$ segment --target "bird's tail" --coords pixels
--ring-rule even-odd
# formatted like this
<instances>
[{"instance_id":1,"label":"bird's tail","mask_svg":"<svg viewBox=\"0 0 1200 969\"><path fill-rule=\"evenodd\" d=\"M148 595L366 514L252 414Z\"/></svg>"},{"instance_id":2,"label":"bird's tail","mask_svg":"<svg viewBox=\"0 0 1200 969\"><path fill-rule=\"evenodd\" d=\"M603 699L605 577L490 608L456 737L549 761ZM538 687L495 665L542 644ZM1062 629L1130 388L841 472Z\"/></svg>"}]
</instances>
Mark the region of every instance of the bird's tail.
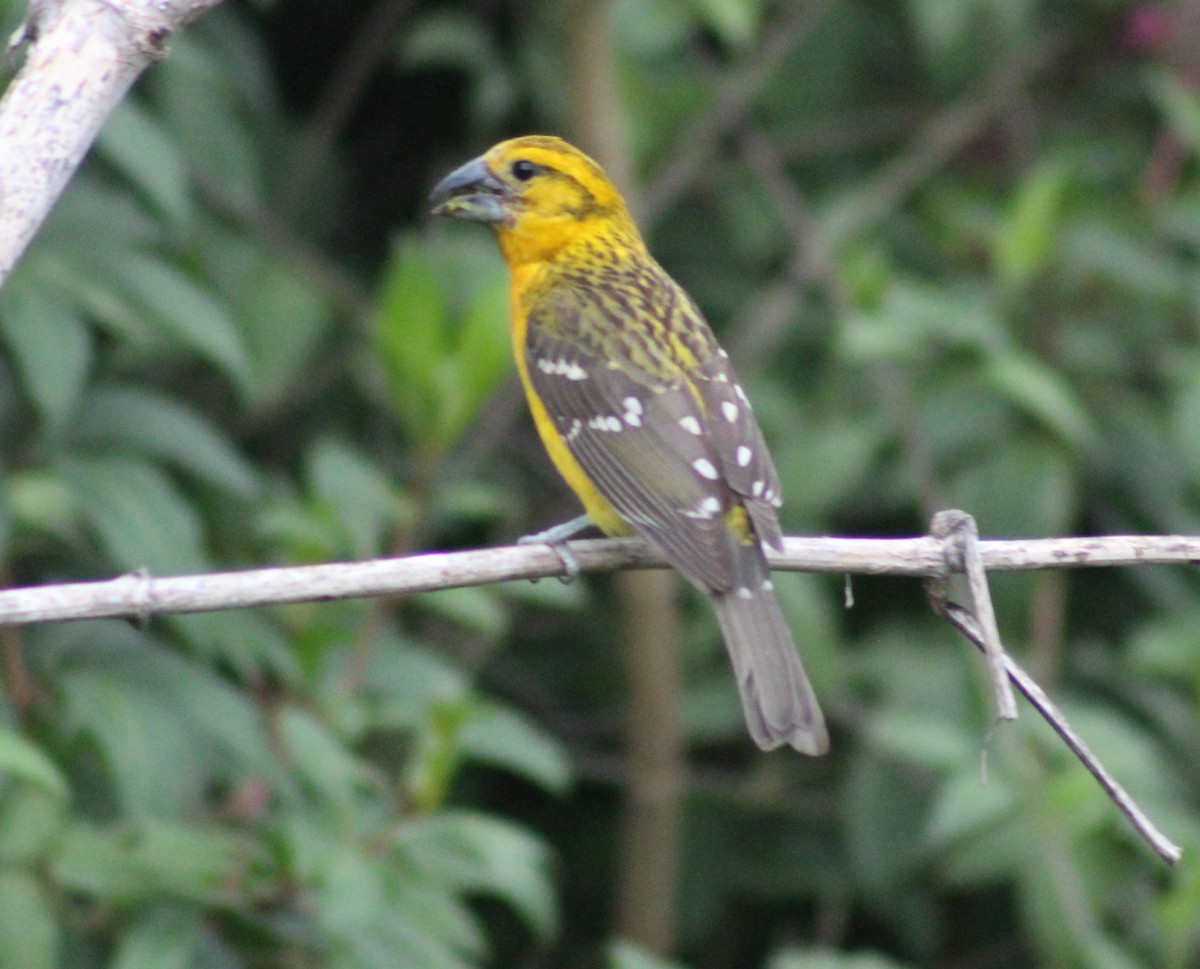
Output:
<instances>
[{"instance_id":1,"label":"bird's tail","mask_svg":"<svg viewBox=\"0 0 1200 969\"><path fill-rule=\"evenodd\" d=\"M804 754L821 755L830 746L826 726L817 700L803 668L774 591L764 553L758 545L743 546L737 583L731 591L710 594L734 670L750 733L759 747L768 750L787 744Z\"/></svg>"}]
</instances>

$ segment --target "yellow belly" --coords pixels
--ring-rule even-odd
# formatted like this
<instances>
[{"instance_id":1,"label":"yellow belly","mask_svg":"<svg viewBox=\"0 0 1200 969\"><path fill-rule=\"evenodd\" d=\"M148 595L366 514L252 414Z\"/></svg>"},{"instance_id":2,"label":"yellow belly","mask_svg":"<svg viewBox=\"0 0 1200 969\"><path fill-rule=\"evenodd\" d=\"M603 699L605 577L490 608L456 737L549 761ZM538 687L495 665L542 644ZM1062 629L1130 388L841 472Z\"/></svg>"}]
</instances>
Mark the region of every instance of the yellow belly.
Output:
<instances>
[{"instance_id":1,"label":"yellow belly","mask_svg":"<svg viewBox=\"0 0 1200 969\"><path fill-rule=\"evenodd\" d=\"M525 352L526 317L515 297L512 302L513 339L516 364L534 422L545 448L557 470L581 501L588 516L605 534L613 536L634 534L632 528L624 521L616 510L600 493L574 457L553 423L541 399L534 393L529 377Z\"/></svg>"}]
</instances>

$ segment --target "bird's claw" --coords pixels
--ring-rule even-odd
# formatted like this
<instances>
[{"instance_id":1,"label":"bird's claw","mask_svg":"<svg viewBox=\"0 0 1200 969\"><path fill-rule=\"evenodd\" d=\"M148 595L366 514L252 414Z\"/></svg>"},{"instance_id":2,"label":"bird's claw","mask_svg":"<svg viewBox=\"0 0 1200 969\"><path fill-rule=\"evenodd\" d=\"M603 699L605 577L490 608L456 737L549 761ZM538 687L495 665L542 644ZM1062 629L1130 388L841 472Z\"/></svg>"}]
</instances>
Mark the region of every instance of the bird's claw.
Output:
<instances>
[{"instance_id":1,"label":"bird's claw","mask_svg":"<svg viewBox=\"0 0 1200 969\"><path fill-rule=\"evenodd\" d=\"M564 573L557 578L564 584L570 584L578 578L581 570L577 559L566 541L547 540L541 533L519 538L517 544L522 545L543 544L551 549L563 565Z\"/></svg>"}]
</instances>

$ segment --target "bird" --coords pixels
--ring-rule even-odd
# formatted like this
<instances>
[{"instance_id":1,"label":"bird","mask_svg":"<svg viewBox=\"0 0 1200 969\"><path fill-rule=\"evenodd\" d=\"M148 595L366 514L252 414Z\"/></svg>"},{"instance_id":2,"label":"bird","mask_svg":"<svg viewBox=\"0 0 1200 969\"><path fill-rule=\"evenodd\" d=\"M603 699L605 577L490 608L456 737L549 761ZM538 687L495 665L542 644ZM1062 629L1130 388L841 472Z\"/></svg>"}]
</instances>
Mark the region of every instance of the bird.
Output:
<instances>
[{"instance_id":1,"label":"bird","mask_svg":"<svg viewBox=\"0 0 1200 969\"><path fill-rule=\"evenodd\" d=\"M558 546L592 523L608 536L638 535L711 600L730 657L750 736L763 751L787 745L813 757L829 750L828 730L772 585L765 547L782 550L780 480L744 389L696 303L651 255L620 191L591 157L558 136L531 135L505 140L448 174L431 192L432 214L491 226L510 274L509 304L516 365L535 426L553 464L582 503L586 515L529 538Z\"/></svg>"}]
</instances>

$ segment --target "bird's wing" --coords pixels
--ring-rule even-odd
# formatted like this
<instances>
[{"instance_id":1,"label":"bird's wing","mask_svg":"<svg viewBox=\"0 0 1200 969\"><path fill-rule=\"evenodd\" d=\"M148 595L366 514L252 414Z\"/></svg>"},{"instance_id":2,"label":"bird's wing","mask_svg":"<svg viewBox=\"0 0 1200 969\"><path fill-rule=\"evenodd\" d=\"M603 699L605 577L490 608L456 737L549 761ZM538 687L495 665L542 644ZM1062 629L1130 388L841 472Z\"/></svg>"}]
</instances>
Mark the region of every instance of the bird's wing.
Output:
<instances>
[{"instance_id":1,"label":"bird's wing","mask_svg":"<svg viewBox=\"0 0 1200 969\"><path fill-rule=\"evenodd\" d=\"M539 318L538 307L528 317L525 351L529 380L575 460L601 493L637 532L661 550L666 558L687 577L708 591L728 591L739 578L739 542L725 517L738 505L744 505L759 534L774 544L779 540L774 508L765 491L778 495L778 483L753 416L745 406L730 421L725 400L741 400L727 362L715 349L707 365L688 372L659 368L653 374L617 350L610 339L603 344L590 336L602 330L587 326L586 314L603 311L583 292L554 300L541 310L554 318ZM751 447L754 460L739 464L737 447ZM756 469L766 475L756 489Z\"/></svg>"},{"instance_id":2,"label":"bird's wing","mask_svg":"<svg viewBox=\"0 0 1200 969\"><path fill-rule=\"evenodd\" d=\"M718 350L717 354L700 366L695 384L704 403L708 432L714 451L720 459L723 480L740 496L761 540L782 551L782 537L776 512L782 503L781 487L777 472L750 403L723 350Z\"/></svg>"}]
</instances>

